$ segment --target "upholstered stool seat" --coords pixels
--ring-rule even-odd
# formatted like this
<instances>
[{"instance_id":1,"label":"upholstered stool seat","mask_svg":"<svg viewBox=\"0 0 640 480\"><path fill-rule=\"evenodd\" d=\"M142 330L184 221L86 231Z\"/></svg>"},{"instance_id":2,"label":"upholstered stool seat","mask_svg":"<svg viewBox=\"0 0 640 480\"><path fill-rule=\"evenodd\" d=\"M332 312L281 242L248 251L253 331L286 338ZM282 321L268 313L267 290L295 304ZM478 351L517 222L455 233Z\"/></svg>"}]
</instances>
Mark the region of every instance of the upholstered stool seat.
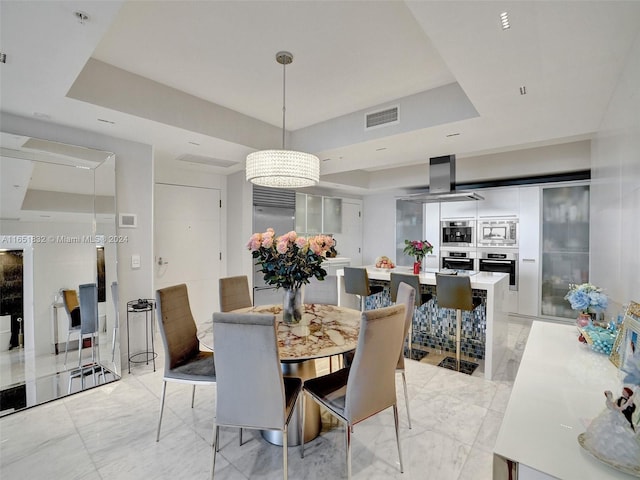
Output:
<instances>
[{"instance_id":1,"label":"upholstered stool seat","mask_svg":"<svg viewBox=\"0 0 640 480\"><path fill-rule=\"evenodd\" d=\"M361 311L364 311L366 297L383 291L383 286L375 285L370 285L370 284L366 268L344 267L344 278L345 292L360 297L361 306Z\"/></svg>"}]
</instances>

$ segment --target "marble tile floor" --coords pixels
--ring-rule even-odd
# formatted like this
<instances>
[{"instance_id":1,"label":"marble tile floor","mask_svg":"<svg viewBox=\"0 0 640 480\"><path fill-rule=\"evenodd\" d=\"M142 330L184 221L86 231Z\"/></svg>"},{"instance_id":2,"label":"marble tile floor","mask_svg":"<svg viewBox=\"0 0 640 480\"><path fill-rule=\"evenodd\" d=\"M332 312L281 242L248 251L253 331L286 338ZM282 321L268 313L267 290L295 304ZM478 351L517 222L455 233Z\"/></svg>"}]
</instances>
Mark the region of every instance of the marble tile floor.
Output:
<instances>
[{"instance_id":1,"label":"marble tile floor","mask_svg":"<svg viewBox=\"0 0 640 480\"><path fill-rule=\"evenodd\" d=\"M213 413L215 409L215 387L198 387L194 409L190 408L191 386L169 383L160 443L154 442L163 372L143 365L135 368L120 381L5 417L0 419L0 476L4 479L163 479L210 478ZM376 479L491 480L492 451L530 327L530 321L512 318L509 327L509 354L500 367L497 379L490 381L415 361L407 361L407 375L413 428L408 430L401 381L397 379L404 475L399 472L391 409L356 425L353 437L353 479ZM216 464L216 479L282 479L282 450L263 440L257 432L247 431L243 446L238 446L238 429L221 429L221 447ZM337 479L346 477L344 431L325 413L322 434L305 446L305 459L300 458L299 447L289 448L289 479ZM318 364L319 374L328 369L327 360Z\"/></svg>"}]
</instances>

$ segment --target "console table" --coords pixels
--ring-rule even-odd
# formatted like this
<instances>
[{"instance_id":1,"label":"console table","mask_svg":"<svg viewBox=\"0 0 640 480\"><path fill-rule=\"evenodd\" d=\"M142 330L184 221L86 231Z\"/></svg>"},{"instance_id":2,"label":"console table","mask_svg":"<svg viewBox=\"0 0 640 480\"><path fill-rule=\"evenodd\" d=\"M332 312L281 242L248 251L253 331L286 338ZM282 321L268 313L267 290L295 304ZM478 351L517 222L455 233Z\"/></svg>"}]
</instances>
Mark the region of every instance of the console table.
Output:
<instances>
[{"instance_id":1,"label":"console table","mask_svg":"<svg viewBox=\"0 0 640 480\"><path fill-rule=\"evenodd\" d=\"M630 479L629 475L616 470L593 458L580 447L577 436L586 430L586 426L605 409L604 390L611 390L616 396L621 388L621 377L617 368L609 361L608 356L593 352L585 345L578 342L576 326L534 321L494 449L494 461L493 476L494 480L514 478L521 480L549 480L558 478L565 480L595 480ZM509 467L513 470L511 477L508 472Z\"/></svg>"}]
</instances>

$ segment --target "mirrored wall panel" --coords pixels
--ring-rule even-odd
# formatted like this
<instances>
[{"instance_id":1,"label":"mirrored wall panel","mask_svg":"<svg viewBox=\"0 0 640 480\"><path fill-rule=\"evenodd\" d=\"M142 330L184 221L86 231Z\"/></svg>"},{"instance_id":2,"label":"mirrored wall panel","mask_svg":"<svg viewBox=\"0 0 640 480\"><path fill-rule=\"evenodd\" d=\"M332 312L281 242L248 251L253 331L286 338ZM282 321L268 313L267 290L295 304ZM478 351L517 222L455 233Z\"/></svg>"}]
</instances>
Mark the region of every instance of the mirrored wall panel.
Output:
<instances>
[{"instance_id":1,"label":"mirrored wall panel","mask_svg":"<svg viewBox=\"0 0 640 480\"><path fill-rule=\"evenodd\" d=\"M0 137L0 416L120 379L120 355L117 328L117 316L112 284L117 286L116 265L118 241L115 228L115 157L113 153L1 132Z\"/></svg>"}]
</instances>

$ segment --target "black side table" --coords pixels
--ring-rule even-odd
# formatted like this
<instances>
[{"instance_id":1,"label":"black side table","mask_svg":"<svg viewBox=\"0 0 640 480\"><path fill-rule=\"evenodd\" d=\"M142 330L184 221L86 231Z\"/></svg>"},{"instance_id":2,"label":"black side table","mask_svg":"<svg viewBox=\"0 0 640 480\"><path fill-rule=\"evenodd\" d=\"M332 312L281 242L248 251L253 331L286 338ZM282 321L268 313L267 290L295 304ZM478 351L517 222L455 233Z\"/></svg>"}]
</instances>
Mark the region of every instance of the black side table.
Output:
<instances>
[{"instance_id":1,"label":"black side table","mask_svg":"<svg viewBox=\"0 0 640 480\"><path fill-rule=\"evenodd\" d=\"M150 359L153 363L153 370L156 371L155 361L156 355L154 346L153 323L154 319L155 301L152 299L140 299L127 302L127 344L128 370L131 374L131 363L146 363L148 366ZM130 354L129 330L130 315L133 318L140 316L140 314L144 314L145 318L145 338L146 342L145 351L139 352L134 354ZM151 349L149 349L149 338L151 338Z\"/></svg>"}]
</instances>

